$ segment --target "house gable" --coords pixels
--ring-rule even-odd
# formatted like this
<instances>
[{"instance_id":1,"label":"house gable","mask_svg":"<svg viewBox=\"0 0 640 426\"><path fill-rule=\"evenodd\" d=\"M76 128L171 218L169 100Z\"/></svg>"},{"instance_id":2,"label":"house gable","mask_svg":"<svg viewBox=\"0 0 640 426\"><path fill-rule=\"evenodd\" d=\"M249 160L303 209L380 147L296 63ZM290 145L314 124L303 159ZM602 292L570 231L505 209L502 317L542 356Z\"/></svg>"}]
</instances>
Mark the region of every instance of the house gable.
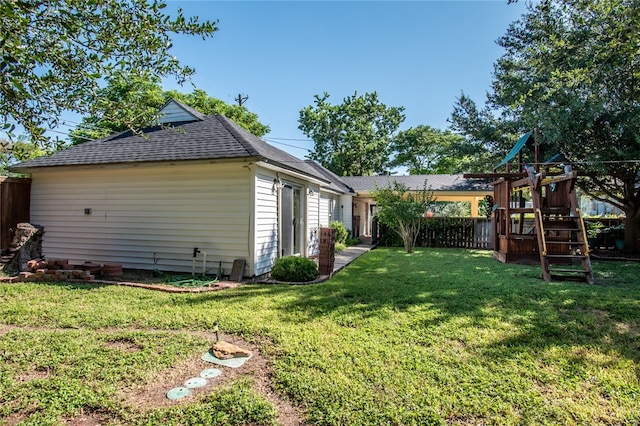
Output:
<instances>
[{"instance_id":1,"label":"house gable","mask_svg":"<svg viewBox=\"0 0 640 426\"><path fill-rule=\"evenodd\" d=\"M176 123L199 121L205 117L202 113L192 108L173 99L171 99L161 108L158 114L158 124L165 125Z\"/></svg>"}]
</instances>

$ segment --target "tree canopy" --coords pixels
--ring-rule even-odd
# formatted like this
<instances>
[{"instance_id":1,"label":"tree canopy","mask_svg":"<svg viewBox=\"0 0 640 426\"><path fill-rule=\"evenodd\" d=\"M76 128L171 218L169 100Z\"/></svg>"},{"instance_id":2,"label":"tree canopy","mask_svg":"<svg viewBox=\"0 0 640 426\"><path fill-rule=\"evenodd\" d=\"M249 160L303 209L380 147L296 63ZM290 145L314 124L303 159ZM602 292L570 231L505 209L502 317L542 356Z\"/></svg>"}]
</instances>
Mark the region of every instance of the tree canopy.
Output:
<instances>
[{"instance_id":1,"label":"tree canopy","mask_svg":"<svg viewBox=\"0 0 640 426\"><path fill-rule=\"evenodd\" d=\"M246 107L233 104L228 104L221 100L207 95L202 89L196 89L188 94L182 93L175 90L166 91L164 94L166 100L173 98L194 108L204 114L220 114L225 116L258 137L262 137L270 131L270 127L258 121L258 115L249 111Z\"/></svg>"},{"instance_id":2,"label":"tree canopy","mask_svg":"<svg viewBox=\"0 0 640 426\"><path fill-rule=\"evenodd\" d=\"M10 140L0 138L0 174L4 176L9 176L14 174L8 168L16 163L39 157L40 156L50 154L56 151L62 146L63 142L59 139L43 145L32 143L28 136L24 135L20 135Z\"/></svg>"},{"instance_id":3,"label":"tree canopy","mask_svg":"<svg viewBox=\"0 0 640 426\"><path fill-rule=\"evenodd\" d=\"M474 103L464 96L459 99L452 117L453 127L473 140L483 138L488 147L504 147L506 138L515 141L518 134L538 128L547 154L561 153L581 174L580 187L593 197L609 202L626 213L625 246L632 251L636 246L636 236L640 220L640 86L640 9L635 0L546 0L529 4L527 12L509 27L507 33L497 41L506 51L495 64L494 82L484 110L478 111Z\"/></svg>"},{"instance_id":4,"label":"tree canopy","mask_svg":"<svg viewBox=\"0 0 640 426\"><path fill-rule=\"evenodd\" d=\"M205 114L220 114L224 115L257 136L262 136L269 132L269 127L259 122L256 114L249 111L246 107L228 104L221 100L211 97L204 91L200 89L195 89L190 93L183 93L176 90L162 90L159 78L149 74L139 75L126 75L122 73L118 73L108 78L106 87L99 89L97 102L90 106L90 115L83 118L81 123L71 134L71 142L75 144L107 136L112 133L130 129L138 129L153 123L156 118L159 109L170 99L175 99ZM116 103L124 106L114 111L110 106Z\"/></svg>"},{"instance_id":5,"label":"tree canopy","mask_svg":"<svg viewBox=\"0 0 640 426\"><path fill-rule=\"evenodd\" d=\"M396 156L391 162L391 167L406 167L411 175L447 173L460 173L468 170L469 164L473 157L469 151L462 136L452 133L448 130L440 130L427 125L421 125L399 132L392 140L391 146Z\"/></svg>"},{"instance_id":6,"label":"tree canopy","mask_svg":"<svg viewBox=\"0 0 640 426\"><path fill-rule=\"evenodd\" d=\"M329 94L325 92L323 96L315 95L315 105L308 106L300 111L299 128L309 137L314 140L314 148L309 157L340 176L365 176L387 172L390 161L390 141L404 119L404 107L388 107L379 101L377 93L366 93L360 97L357 92L343 100L341 104L332 105L328 102Z\"/></svg>"},{"instance_id":7,"label":"tree canopy","mask_svg":"<svg viewBox=\"0 0 640 426\"><path fill-rule=\"evenodd\" d=\"M89 0L82 1L64 0L30 1L7 0L0 3L0 112L6 132L11 136L16 125L22 126L33 139L42 139L46 129L58 125L62 111L72 111L84 114L89 113L92 106L101 101L106 108L107 100L99 99L101 80L119 71L135 75L151 74L162 77L173 77L183 83L194 73L193 69L182 64L171 52L171 33L210 37L217 31L216 22L206 21L202 22L196 17L185 17L180 9L174 17L163 13L166 3L162 1L133 0L119 1ZM109 107L114 110L122 109L123 105L110 102Z\"/></svg>"},{"instance_id":8,"label":"tree canopy","mask_svg":"<svg viewBox=\"0 0 640 426\"><path fill-rule=\"evenodd\" d=\"M492 106L487 105L480 110L474 101L463 93L462 93L454 105L452 114L449 120L452 130L457 134L464 136L466 149L473 153L465 172L490 172L510 150L515 142L520 136L528 131L527 124L514 120L508 120L496 114Z\"/></svg>"}]
</instances>

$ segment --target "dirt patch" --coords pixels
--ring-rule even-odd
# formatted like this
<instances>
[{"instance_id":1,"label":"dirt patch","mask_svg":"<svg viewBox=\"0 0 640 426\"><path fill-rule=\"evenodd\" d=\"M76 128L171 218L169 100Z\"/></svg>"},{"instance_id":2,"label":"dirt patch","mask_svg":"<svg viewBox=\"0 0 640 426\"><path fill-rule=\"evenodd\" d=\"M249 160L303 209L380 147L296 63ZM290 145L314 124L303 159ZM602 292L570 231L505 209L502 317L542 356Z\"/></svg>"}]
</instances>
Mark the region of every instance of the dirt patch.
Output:
<instances>
[{"instance_id":1,"label":"dirt patch","mask_svg":"<svg viewBox=\"0 0 640 426\"><path fill-rule=\"evenodd\" d=\"M274 391L271 385L271 370L268 360L263 356L257 346L228 335L219 335L222 340L252 351L253 355L245 364L238 368L232 368L207 362L200 359L206 350L193 354L186 360L179 364L158 373L154 378L144 385L133 388L122 390L121 395L127 404L138 410L145 411L158 408L167 407L188 403L217 387L221 387L241 377L248 377L253 379L255 390L272 404L277 410L279 423L285 426L296 426L305 424L302 415L299 410ZM207 380L207 384L203 387L192 389L192 395L176 400L169 400L166 395L169 390L175 387L184 386L185 381L194 377L198 377L201 371L210 368L217 368L223 372L220 376ZM209 341L214 341L214 334L205 332L193 332Z\"/></svg>"},{"instance_id":2,"label":"dirt patch","mask_svg":"<svg viewBox=\"0 0 640 426\"><path fill-rule=\"evenodd\" d=\"M24 414L12 414L6 418L5 421L7 423L3 423L7 426L12 426L17 425L24 421L26 417Z\"/></svg>"},{"instance_id":3,"label":"dirt patch","mask_svg":"<svg viewBox=\"0 0 640 426\"><path fill-rule=\"evenodd\" d=\"M38 379L46 379L50 374L49 368L44 367L40 367L28 372L26 372L16 377L16 381L27 382Z\"/></svg>"},{"instance_id":4,"label":"dirt patch","mask_svg":"<svg viewBox=\"0 0 640 426\"><path fill-rule=\"evenodd\" d=\"M127 405L137 410L143 411L189 403L217 387L224 386L241 377L246 377L253 380L255 391L271 403L277 411L279 423L284 426L296 426L305 425L303 414L299 409L283 398L271 386L271 366L268 359L263 356L258 346L232 336L219 333L222 340L252 351L252 356L245 364L237 369L205 362L201 358L208 348L192 354L183 362L159 372L155 377L146 384L132 388L122 389L120 395ZM171 388L183 386L185 381L194 377L199 377L200 371L215 367L223 372L220 376L207 380L207 384L200 388L193 389L193 394L179 400L169 400L166 395ZM100 413L82 412L77 416L63 419L64 424L75 426L96 426L108 423L111 418ZM132 352L142 349L134 342L126 338L105 342L106 347L117 348ZM48 377L49 370L34 370L22 375L16 380L25 381ZM210 332L176 330L175 333L187 333L201 337L210 342L214 342L215 334ZM21 423L25 418L24 413L16 413L3 420L9 425ZM0 326L0 335L16 329L35 330L39 327ZM161 331L137 329L114 329L111 331Z\"/></svg>"},{"instance_id":5,"label":"dirt patch","mask_svg":"<svg viewBox=\"0 0 640 426\"><path fill-rule=\"evenodd\" d=\"M62 419L62 423L66 425L73 426L100 426L108 424L111 420L110 416L99 413L81 413L81 414L72 418L66 418Z\"/></svg>"},{"instance_id":6,"label":"dirt patch","mask_svg":"<svg viewBox=\"0 0 640 426\"><path fill-rule=\"evenodd\" d=\"M640 335L640 325L633 323L628 323L618 322L614 324L614 329L618 334L625 335L625 334L635 338Z\"/></svg>"}]
</instances>

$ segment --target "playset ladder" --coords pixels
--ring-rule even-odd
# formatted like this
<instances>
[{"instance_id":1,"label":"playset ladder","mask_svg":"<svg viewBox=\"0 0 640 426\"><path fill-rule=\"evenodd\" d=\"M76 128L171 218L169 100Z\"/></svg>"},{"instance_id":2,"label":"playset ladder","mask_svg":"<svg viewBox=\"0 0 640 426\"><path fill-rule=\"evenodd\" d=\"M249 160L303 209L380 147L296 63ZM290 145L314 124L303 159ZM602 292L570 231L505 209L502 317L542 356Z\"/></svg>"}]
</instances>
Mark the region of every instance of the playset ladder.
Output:
<instances>
[{"instance_id":1,"label":"playset ladder","mask_svg":"<svg viewBox=\"0 0 640 426\"><path fill-rule=\"evenodd\" d=\"M575 178L575 172L563 175L546 178L537 175L530 178L531 186L532 202L535 218L535 225L543 279L547 281L554 279L581 279L593 285L594 281L584 223L581 216L576 193L574 188Z\"/></svg>"}]
</instances>

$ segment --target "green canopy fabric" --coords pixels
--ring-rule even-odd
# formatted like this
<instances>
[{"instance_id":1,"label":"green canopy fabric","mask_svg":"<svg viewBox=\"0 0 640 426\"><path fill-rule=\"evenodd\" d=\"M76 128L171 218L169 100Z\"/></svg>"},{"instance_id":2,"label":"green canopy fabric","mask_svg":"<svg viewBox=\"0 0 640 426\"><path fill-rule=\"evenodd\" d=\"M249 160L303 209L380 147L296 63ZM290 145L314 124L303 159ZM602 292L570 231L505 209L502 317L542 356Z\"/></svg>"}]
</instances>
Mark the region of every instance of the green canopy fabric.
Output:
<instances>
[{"instance_id":1,"label":"green canopy fabric","mask_svg":"<svg viewBox=\"0 0 640 426\"><path fill-rule=\"evenodd\" d=\"M533 133L532 130L524 135L519 139L511 150L507 155L498 165L494 167L494 172L498 168L504 165L516 156L529 140Z\"/></svg>"}]
</instances>

